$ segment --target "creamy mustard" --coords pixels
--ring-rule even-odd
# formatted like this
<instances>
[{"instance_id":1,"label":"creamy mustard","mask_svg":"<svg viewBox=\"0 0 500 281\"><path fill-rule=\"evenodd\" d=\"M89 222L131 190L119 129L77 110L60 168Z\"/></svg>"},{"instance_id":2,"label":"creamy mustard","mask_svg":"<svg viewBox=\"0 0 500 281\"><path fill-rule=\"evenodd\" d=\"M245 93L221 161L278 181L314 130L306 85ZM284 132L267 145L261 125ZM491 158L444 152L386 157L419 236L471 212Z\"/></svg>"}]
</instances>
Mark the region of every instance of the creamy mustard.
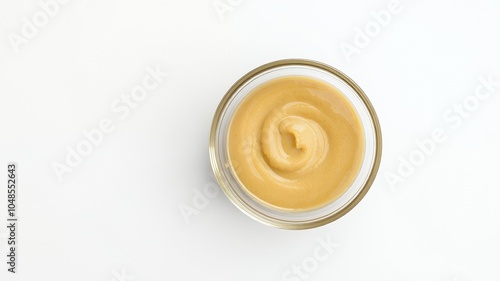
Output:
<instances>
[{"instance_id":1,"label":"creamy mustard","mask_svg":"<svg viewBox=\"0 0 500 281\"><path fill-rule=\"evenodd\" d=\"M287 76L269 81L255 89L247 96L237 108L229 126L228 139L228 149L230 164L235 175L251 196L265 204L281 209L296 211L313 209L321 207L340 197L352 183L359 171L364 153L364 135L358 115L352 105L339 90L319 80L303 76Z\"/></svg>"}]
</instances>

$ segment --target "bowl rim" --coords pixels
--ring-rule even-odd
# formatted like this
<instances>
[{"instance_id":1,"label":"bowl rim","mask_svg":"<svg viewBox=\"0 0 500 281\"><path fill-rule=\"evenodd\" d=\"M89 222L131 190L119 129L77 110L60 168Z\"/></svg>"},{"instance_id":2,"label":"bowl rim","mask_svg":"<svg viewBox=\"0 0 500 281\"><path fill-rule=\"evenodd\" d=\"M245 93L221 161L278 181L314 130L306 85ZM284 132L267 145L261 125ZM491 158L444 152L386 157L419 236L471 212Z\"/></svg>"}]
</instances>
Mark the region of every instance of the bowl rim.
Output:
<instances>
[{"instance_id":1,"label":"bowl rim","mask_svg":"<svg viewBox=\"0 0 500 281\"><path fill-rule=\"evenodd\" d=\"M321 62L307 59L296 59L283 59L270 62L253 69L244 75L233 84L228 90L220 102L213 117L210 134L209 147L210 161L215 178L223 191L233 204L244 213L253 219L258 221L264 224L279 228L294 230L314 228L328 224L342 217L354 208L364 197L372 185L378 172L381 160L382 150L382 135L379 120L374 108L370 101L362 89L348 76L339 70L331 66ZM221 168L218 164L217 158L216 147L217 132L225 109L232 98L242 86L246 84L249 80L262 73L272 69L289 65L300 66L304 66L317 68L335 76L351 87L361 100L369 113L374 128L375 142L374 160L368 177L364 185L356 195L340 210L325 217L315 220L307 221L300 223L289 223L282 221L268 219L263 216L259 216L242 203L231 191L232 187L228 186L223 179Z\"/></svg>"}]
</instances>

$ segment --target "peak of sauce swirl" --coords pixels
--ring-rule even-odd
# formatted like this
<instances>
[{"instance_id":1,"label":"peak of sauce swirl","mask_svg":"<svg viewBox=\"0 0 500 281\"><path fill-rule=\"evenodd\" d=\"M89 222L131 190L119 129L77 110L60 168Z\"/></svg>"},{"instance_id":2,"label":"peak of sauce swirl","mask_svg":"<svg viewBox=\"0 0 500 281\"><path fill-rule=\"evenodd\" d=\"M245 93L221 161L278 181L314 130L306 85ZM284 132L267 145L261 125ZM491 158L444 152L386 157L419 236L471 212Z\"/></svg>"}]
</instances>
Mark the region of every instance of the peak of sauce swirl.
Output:
<instances>
[{"instance_id":1,"label":"peak of sauce swirl","mask_svg":"<svg viewBox=\"0 0 500 281\"><path fill-rule=\"evenodd\" d=\"M268 81L251 92L238 107L231 121L228 136L228 150L230 163L236 176L249 193L263 203L280 209L293 210L307 210L317 208L329 203L341 196L354 180L360 168L364 150L364 137L359 117L350 102L335 88L319 80L301 76L289 76Z\"/></svg>"},{"instance_id":2,"label":"peak of sauce swirl","mask_svg":"<svg viewBox=\"0 0 500 281\"><path fill-rule=\"evenodd\" d=\"M285 172L304 172L317 166L322 163L326 156L329 148L329 142L327 134L322 128L313 118L318 118L322 115L318 109L308 103L300 102L290 102L268 114L263 124L261 134L261 139L262 151L266 158L271 168Z\"/></svg>"}]
</instances>

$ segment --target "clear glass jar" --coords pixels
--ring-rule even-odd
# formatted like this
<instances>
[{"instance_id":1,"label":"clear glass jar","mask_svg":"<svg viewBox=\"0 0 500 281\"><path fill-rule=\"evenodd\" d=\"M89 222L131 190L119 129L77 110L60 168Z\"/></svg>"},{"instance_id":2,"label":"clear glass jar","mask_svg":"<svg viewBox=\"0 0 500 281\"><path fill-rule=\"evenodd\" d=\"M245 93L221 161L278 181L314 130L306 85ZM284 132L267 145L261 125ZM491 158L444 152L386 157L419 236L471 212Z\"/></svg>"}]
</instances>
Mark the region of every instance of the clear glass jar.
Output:
<instances>
[{"instance_id":1,"label":"clear glass jar","mask_svg":"<svg viewBox=\"0 0 500 281\"><path fill-rule=\"evenodd\" d=\"M285 229L304 229L316 227L329 223L339 218L356 206L368 191L375 178L381 159L382 142L380 125L374 109L369 100L360 87L350 78L335 68L319 62L301 59L287 59L272 62L261 66L251 71L238 80L228 91L221 101L214 116L211 130L209 148L211 163L216 179L224 192L234 205L253 219L265 224ZM359 172L351 185L340 197L326 205L318 208L305 211L291 211L278 209L260 202L249 193L239 180L231 165L228 152L228 130L232 117L239 105L256 87L273 79L287 76L303 76L318 79L340 90L351 103L352 107L357 111L364 132L365 144L364 156Z\"/></svg>"}]
</instances>

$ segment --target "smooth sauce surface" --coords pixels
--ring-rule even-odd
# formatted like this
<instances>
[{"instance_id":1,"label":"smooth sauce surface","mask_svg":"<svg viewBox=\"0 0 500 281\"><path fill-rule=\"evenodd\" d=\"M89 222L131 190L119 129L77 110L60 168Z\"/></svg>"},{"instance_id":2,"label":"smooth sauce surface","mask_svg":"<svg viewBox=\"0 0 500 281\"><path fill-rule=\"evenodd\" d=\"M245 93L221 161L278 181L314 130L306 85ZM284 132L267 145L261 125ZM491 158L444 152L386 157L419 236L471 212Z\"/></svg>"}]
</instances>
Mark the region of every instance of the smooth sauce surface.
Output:
<instances>
[{"instance_id":1,"label":"smooth sauce surface","mask_svg":"<svg viewBox=\"0 0 500 281\"><path fill-rule=\"evenodd\" d=\"M350 102L335 88L319 80L301 76L289 76L268 81L251 92L238 107L231 121L228 136L228 148L230 163L237 177L250 194L265 204L292 211L314 209L329 203L341 196L352 183L359 171L364 153L364 137L362 127L358 116Z\"/></svg>"}]
</instances>

